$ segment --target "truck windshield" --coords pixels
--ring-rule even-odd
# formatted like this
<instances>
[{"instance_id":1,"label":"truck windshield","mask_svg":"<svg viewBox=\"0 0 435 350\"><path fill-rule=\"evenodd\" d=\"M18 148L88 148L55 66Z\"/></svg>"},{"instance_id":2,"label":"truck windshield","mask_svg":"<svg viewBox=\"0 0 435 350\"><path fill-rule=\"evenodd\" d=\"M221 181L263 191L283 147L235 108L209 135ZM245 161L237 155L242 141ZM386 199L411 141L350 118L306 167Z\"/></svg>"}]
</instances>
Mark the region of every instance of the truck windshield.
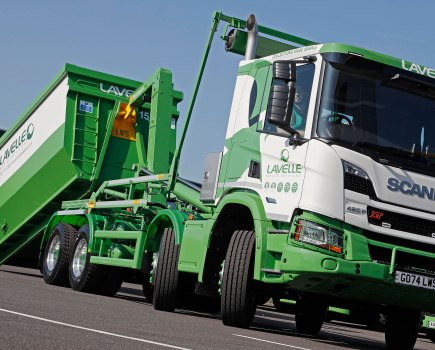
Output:
<instances>
[{"instance_id":1,"label":"truck windshield","mask_svg":"<svg viewBox=\"0 0 435 350\"><path fill-rule=\"evenodd\" d=\"M322 138L366 154L375 159L382 159L386 163L425 173L435 171L435 80L419 76L403 70L364 59L360 57L345 55L337 62L327 62L326 67L317 127L317 135Z\"/></svg>"}]
</instances>

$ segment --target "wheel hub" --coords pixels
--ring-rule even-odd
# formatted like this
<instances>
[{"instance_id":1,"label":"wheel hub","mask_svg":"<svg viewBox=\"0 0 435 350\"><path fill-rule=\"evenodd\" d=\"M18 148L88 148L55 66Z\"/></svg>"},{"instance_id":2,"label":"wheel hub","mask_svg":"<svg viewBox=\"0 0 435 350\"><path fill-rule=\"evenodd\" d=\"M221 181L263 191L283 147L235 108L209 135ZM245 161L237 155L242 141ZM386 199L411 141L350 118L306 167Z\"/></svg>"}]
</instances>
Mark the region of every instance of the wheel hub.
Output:
<instances>
[{"instance_id":1,"label":"wheel hub","mask_svg":"<svg viewBox=\"0 0 435 350\"><path fill-rule=\"evenodd\" d=\"M60 253L60 249L61 243L60 238L57 234L52 240L50 244L47 256L46 261L47 270L51 273L54 269L58 261Z\"/></svg>"},{"instance_id":2,"label":"wheel hub","mask_svg":"<svg viewBox=\"0 0 435 350\"><path fill-rule=\"evenodd\" d=\"M154 252L153 255L153 259L151 265L152 268L150 272L150 281L149 281L151 285L155 285L154 284L156 273L157 267L159 254L158 252Z\"/></svg>"},{"instance_id":3,"label":"wheel hub","mask_svg":"<svg viewBox=\"0 0 435 350\"><path fill-rule=\"evenodd\" d=\"M86 263L87 253L87 249L88 247L87 242L85 238L81 238L77 245L76 244L76 248L74 252L72 264L72 270L74 277L79 278L82 274Z\"/></svg>"}]
</instances>

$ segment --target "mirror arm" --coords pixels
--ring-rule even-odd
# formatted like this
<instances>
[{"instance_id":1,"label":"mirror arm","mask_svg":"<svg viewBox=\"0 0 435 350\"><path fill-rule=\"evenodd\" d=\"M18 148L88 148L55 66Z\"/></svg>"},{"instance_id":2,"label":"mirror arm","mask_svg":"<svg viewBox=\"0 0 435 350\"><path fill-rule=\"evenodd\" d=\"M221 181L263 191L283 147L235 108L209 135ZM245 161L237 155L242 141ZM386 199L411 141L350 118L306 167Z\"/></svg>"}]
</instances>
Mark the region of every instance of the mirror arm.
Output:
<instances>
[{"instance_id":1,"label":"mirror arm","mask_svg":"<svg viewBox=\"0 0 435 350\"><path fill-rule=\"evenodd\" d=\"M299 146L304 144L310 140L300 136L300 133L293 129L291 130L293 130L297 133L292 133L289 138L289 145L292 146Z\"/></svg>"}]
</instances>

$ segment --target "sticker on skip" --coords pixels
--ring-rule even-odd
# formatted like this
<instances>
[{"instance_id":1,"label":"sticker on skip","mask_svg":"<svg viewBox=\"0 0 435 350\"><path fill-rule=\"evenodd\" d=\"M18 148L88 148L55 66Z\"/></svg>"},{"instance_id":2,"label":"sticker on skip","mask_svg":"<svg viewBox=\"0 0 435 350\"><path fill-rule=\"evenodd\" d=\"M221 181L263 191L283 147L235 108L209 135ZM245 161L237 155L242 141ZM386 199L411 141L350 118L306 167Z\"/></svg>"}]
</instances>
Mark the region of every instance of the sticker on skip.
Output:
<instances>
[{"instance_id":1,"label":"sticker on skip","mask_svg":"<svg viewBox=\"0 0 435 350\"><path fill-rule=\"evenodd\" d=\"M79 110L88 113L92 113L93 111L93 103L85 101L80 100L80 103Z\"/></svg>"}]
</instances>

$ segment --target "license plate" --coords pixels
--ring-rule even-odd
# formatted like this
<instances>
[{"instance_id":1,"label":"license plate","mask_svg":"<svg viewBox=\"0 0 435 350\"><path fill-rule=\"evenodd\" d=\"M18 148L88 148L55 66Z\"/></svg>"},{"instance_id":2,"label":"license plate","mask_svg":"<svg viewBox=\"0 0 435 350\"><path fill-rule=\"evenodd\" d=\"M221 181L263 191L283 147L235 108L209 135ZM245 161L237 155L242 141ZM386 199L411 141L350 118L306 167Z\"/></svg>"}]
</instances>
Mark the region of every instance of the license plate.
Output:
<instances>
[{"instance_id":1,"label":"license plate","mask_svg":"<svg viewBox=\"0 0 435 350\"><path fill-rule=\"evenodd\" d=\"M429 321L428 326L428 328L435 328L435 321Z\"/></svg>"},{"instance_id":2,"label":"license plate","mask_svg":"<svg viewBox=\"0 0 435 350\"><path fill-rule=\"evenodd\" d=\"M400 284L409 285L417 287L435 290L435 277L431 277L402 271L396 271L395 278L395 282Z\"/></svg>"}]
</instances>

